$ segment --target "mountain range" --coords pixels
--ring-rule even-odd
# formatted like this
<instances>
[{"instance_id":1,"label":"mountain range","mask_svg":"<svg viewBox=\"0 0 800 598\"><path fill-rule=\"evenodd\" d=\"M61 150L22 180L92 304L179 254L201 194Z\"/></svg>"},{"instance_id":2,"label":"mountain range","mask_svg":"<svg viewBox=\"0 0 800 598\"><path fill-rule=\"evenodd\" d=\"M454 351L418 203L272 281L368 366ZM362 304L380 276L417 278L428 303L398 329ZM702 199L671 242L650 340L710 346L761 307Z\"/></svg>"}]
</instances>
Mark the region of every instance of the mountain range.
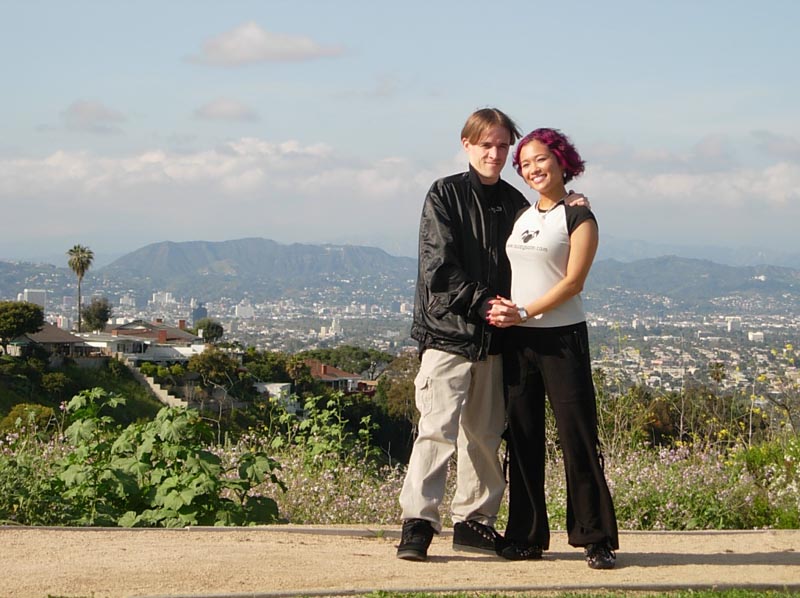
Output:
<instances>
[{"instance_id":1,"label":"mountain range","mask_svg":"<svg viewBox=\"0 0 800 598\"><path fill-rule=\"evenodd\" d=\"M737 267L723 265L707 260L701 260L671 256L663 256L625 263L614 260L600 260L595 262L585 285L586 292L600 297L612 288L637 294L669 298L676 304L694 309L707 308L711 306L752 304L762 310L797 313L800 306L800 270L776 266L759 266Z\"/></svg>"},{"instance_id":2,"label":"mountain range","mask_svg":"<svg viewBox=\"0 0 800 598\"><path fill-rule=\"evenodd\" d=\"M323 289L347 286L350 291L393 293L411 300L416 272L416 259L393 256L378 248L346 245L281 244L261 237L219 242L161 242L145 246L121 257L106 266L90 270L83 283L84 294L128 291L145 300L156 290L170 291L177 297L211 300L226 297L237 300L245 296L268 299L290 296L306 289ZM788 267L757 265L739 267L674 255L654 257L625 262L598 256L586 284L586 293L600 299L612 288L642 295L659 295L688 306L708 305L723 297L735 296L743 301L755 299L786 309L796 309L800 295L800 271ZM54 296L74 294L75 275L65 266L0 261L0 298L13 299L25 288L45 288Z\"/></svg>"},{"instance_id":3,"label":"mountain range","mask_svg":"<svg viewBox=\"0 0 800 598\"><path fill-rule=\"evenodd\" d=\"M719 264L731 266L745 266L772 265L800 269L800 251L793 247L779 249L761 246L738 245L734 247L729 247L707 244L700 242L693 244L671 244L659 243L649 240L616 237L601 231L601 240L596 260L613 259L623 262L666 256L672 256L711 261ZM64 251L51 253L1 258L7 261L55 264L65 264ZM416 251L416 242L412 239L401 243L391 243L387 241L376 244L392 255L415 257ZM129 254L130 251L104 251L95 252L95 260L94 269L100 269ZM332 245L348 246L352 244L345 242L331 241Z\"/></svg>"},{"instance_id":4,"label":"mountain range","mask_svg":"<svg viewBox=\"0 0 800 598\"><path fill-rule=\"evenodd\" d=\"M103 276L129 279L136 287L147 281L153 286L182 294L200 285L230 292L247 288L253 291L287 289L318 285L324 280L388 276L405 281L416 276L416 259L392 256L379 248L343 245L280 244L271 240L259 238L246 238L238 240L218 242L199 241L178 243L166 242L152 244L123 256L97 272Z\"/></svg>"},{"instance_id":5,"label":"mountain range","mask_svg":"<svg viewBox=\"0 0 800 598\"><path fill-rule=\"evenodd\" d=\"M624 239L601 233L601 239L596 260L615 259L622 262L629 262L644 259L670 256L711 261L718 264L732 266L751 266L772 265L800 269L800 252L795 248L780 250L764 247L747 246L727 247L703 244L686 245L666 244L643 240Z\"/></svg>"}]
</instances>

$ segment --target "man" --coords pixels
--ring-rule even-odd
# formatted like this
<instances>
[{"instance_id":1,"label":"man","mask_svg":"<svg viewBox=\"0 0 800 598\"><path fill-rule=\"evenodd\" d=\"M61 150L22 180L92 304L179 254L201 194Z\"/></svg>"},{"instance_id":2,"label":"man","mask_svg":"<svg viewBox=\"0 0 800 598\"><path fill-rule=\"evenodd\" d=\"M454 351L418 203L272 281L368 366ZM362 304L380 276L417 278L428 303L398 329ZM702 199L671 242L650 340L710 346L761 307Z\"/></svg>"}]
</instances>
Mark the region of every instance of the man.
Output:
<instances>
[{"instance_id":1,"label":"man","mask_svg":"<svg viewBox=\"0 0 800 598\"><path fill-rule=\"evenodd\" d=\"M491 327L486 320L492 298L510 293L510 268L504 248L518 211L529 204L520 192L499 178L512 144L521 136L516 125L505 113L491 107L473 112L462 129L461 141L469 161L469 171L436 180L430 189L423 205L419 235L419 269L411 334L419 343L422 364L415 382L417 407L420 412L418 431L400 498L404 523L396 557L407 560L424 561L433 536L441 531L439 508L444 496L448 462L454 451L457 455L457 487L451 506L454 525L453 549L495 553L500 536L493 528L506 484L497 454L504 426L504 415L500 329Z\"/></svg>"}]
</instances>

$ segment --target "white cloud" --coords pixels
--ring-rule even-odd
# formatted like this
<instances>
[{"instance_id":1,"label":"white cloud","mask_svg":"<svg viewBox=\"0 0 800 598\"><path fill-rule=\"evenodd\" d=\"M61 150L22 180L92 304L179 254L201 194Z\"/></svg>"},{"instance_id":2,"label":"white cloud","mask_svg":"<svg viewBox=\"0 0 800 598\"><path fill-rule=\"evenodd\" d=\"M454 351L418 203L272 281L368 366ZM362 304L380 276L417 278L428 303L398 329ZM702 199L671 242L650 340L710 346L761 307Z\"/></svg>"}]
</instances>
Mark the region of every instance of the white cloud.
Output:
<instances>
[{"instance_id":1,"label":"white cloud","mask_svg":"<svg viewBox=\"0 0 800 598\"><path fill-rule=\"evenodd\" d=\"M729 170L737 164L737 160L734 155L733 148L733 144L730 138L724 135L711 135L703 138L696 144L688 157L688 166L693 170L699 171L718 170Z\"/></svg>"},{"instance_id":2,"label":"white cloud","mask_svg":"<svg viewBox=\"0 0 800 598\"><path fill-rule=\"evenodd\" d=\"M202 106L195 110L194 114L196 118L204 120L212 120L254 122L259 119L258 114L254 110L242 103L235 100L224 98L219 98Z\"/></svg>"},{"instance_id":3,"label":"white cloud","mask_svg":"<svg viewBox=\"0 0 800 598\"><path fill-rule=\"evenodd\" d=\"M755 131L751 134L758 144L758 148L770 157L795 161L800 161L800 140L784 135L779 135L766 131Z\"/></svg>"},{"instance_id":4,"label":"white cloud","mask_svg":"<svg viewBox=\"0 0 800 598\"><path fill-rule=\"evenodd\" d=\"M598 193L613 204L614 209L635 210L645 203L649 208L656 204L659 210L680 210L687 220L691 219L691 208L701 204L723 210L748 206L757 209L769 209L791 204L795 210L800 210L800 165L782 162L759 169L740 169L726 172L696 173L679 172L651 174L630 169L626 170L597 166L587 170L587 174L573 183L576 190L584 186L589 190L589 194Z\"/></svg>"},{"instance_id":5,"label":"white cloud","mask_svg":"<svg viewBox=\"0 0 800 598\"><path fill-rule=\"evenodd\" d=\"M126 120L122 114L98 102L85 100L76 100L61 113L62 120L67 128L98 134L111 134L120 132L118 125Z\"/></svg>"},{"instance_id":6,"label":"white cloud","mask_svg":"<svg viewBox=\"0 0 800 598\"><path fill-rule=\"evenodd\" d=\"M61 243L65 231L80 231L83 242L92 246L93 238L112 238L124 251L162 240L231 239L257 235L285 242L371 242L387 248L414 247L423 197L435 178L464 169L464 152L457 152L439 163L424 164L402 157L369 161L349 158L333 147L321 143L305 144L292 139L281 142L244 137L201 151L177 153L161 148L120 157L106 157L84 152L59 151L42 158L0 158L0 197L7 229L2 242L22 244L35 237L46 243ZM569 185L589 196L603 232L621 238L645 238L659 242L703 240L725 245L759 242L770 244L796 242L796 222L800 221L800 164L787 161L722 171L692 171L680 162L654 173L626 159L609 165L592 161L586 174ZM534 197L509 167L503 173L509 182Z\"/></svg>"},{"instance_id":7,"label":"white cloud","mask_svg":"<svg viewBox=\"0 0 800 598\"><path fill-rule=\"evenodd\" d=\"M217 66L235 66L265 62L295 62L340 55L345 50L340 46L324 46L305 36L275 33L267 31L254 22L247 22L234 29L204 42L201 54L192 58L194 61Z\"/></svg>"},{"instance_id":8,"label":"white cloud","mask_svg":"<svg viewBox=\"0 0 800 598\"><path fill-rule=\"evenodd\" d=\"M622 170L598 166L587 169L587 174L572 183L572 187L587 194L598 217L601 231L620 238L647 239L656 242L715 244L734 247L749 244L761 244L775 248L792 244L796 234L796 222L800 221L800 165L782 162L761 168L739 169L721 172L688 173L684 171L654 174L632 169Z\"/></svg>"},{"instance_id":9,"label":"white cloud","mask_svg":"<svg viewBox=\"0 0 800 598\"><path fill-rule=\"evenodd\" d=\"M243 138L212 149L191 153L173 153L160 149L113 159L83 152L60 151L41 159L0 159L0 201L5 207L4 220L14 223L14 232L4 236L6 242L35 235L55 243L58 231L78 229L90 244L91 238L115 230L119 244L131 249L158 240L230 239L258 235L285 241L319 242L345 238L352 232L355 238L415 239L421 200L435 175L415 171L415 166L405 160L385 160L362 164L336 156L330 147L323 144L303 144L292 140L279 143L253 138Z\"/></svg>"},{"instance_id":10,"label":"white cloud","mask_svg":"<svg viewBox=\"0 0 800 598\"><path fill-rule=\"evenodd\" d=\"M645 172L670 174L681 173L708 173L735 169L740 161L736 152L736 145L729 137L721 135L710 135L701 139L692 147L678 151L660 147L632 147L602 143L591 146L581 152L588 161L587 168L593 168L595 164L622 166Z\"/></svg>"}]
</instances>

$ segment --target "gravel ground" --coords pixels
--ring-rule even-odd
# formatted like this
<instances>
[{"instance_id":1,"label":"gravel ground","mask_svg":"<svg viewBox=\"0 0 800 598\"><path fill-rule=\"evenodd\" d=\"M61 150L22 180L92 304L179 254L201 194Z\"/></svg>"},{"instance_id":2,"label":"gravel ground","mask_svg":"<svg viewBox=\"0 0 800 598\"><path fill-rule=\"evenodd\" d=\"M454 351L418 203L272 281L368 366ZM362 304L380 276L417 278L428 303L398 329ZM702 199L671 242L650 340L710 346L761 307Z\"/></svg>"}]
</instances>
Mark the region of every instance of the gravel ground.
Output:
<instances>
[{"instance_id":1,"label":"gravel ground","mask_svg":"<svg viewBox=\"0 0 800 598\"><path fill-rule=\"evenodd\" d=\"M591 589L617 589L626 590L725 587L800 589L800 531L621 532L616 570L594 571L587 568L581 551L567 545L565 533L554 533L550 550L541 561L511 562L493 557L452 551L450 530L435 537L426 563L396 560L397 528L268 526L252 528L196 528L176 530L151 530L0 527L0 598L236 597L241 598L363 594L379 590L412 591L547 591Z\"/></svg>"}]
</instances>

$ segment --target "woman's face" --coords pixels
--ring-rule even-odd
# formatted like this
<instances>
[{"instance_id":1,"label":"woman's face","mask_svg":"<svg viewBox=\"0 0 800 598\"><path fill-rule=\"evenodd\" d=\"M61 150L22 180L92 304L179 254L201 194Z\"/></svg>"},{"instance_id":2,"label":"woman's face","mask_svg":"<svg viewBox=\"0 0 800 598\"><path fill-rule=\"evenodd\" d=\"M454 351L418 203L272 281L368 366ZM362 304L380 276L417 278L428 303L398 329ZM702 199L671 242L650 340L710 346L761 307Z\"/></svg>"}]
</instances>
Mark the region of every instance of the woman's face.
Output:
<instances>
[{"instance_id":1,"label":"woman's face","mask_svg":"<svg viewBox=\"0 0 800 598\"><path fill-rule=\"evenodd\" d=\"M564 189L563 171L558 162L557 158L546 145L535 139L526 144L520 151L519 159L520 171L523 178L530 187L541 194L546 194L550 191L559 192Z\"/></svg>"}]
</instances>

